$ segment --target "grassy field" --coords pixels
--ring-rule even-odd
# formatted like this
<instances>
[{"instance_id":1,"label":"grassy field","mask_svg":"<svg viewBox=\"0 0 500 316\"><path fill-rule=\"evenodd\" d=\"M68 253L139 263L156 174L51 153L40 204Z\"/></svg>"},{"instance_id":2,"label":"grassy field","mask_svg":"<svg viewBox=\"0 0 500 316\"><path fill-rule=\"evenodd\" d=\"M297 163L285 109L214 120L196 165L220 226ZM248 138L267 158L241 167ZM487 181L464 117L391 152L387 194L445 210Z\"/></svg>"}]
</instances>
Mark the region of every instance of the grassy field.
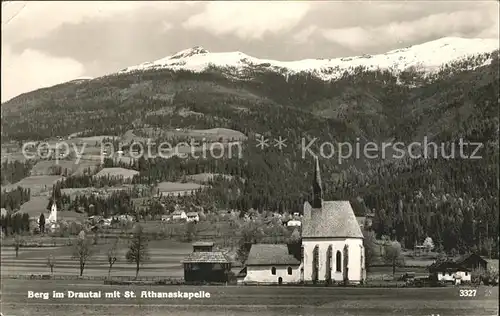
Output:
<instances>
[{"instance_id":1,"label":"grassy field","mask_svg":"<svg viewBox=\"0 0 500 316\"><path fill-rule=\"evenodd\" d=\"M183 195L187 194L188 195L192 193L192 191L197 190L201 188L204 188L206 186L195 183L168 182L160 182L154 189L153 191L156 195L158 191L159 192L164 195L173 194L179 194Z\"/></svg>"},{"instance_id":2,"label":"grassy field","mask_svg":"<svg viewBox=\"0 0 500 316\"><path fill-rule=\"evenodd\" d=\"M122 168L104 168L95 175L95 177L122 177L125 179L131 179L136 175L140 173L138 171Z\"/></svg>"},{"instance_id":3,"label":"grassy field","mask_svg":"<svg viewBox=\"0 0 500 316\"><path fill-rule=\"evenodd\" d=\"M404 289L335 288L291 287L200 286L126 286L104 285L100 282L81 280L20 280L4 279L2 283L2 306L4 315L97 315L101 316L112 315L183 315L187 316L202 315L257 315L266 316L289 315L369 315L373 316L388 315L413 315L467 316L498 315L498 288L488 287L478 287L476 297L460 297L458 288L410 288ZM93 291L100 291L103 297L94 299L56 298L43 299L27 297L28 291L47 292L52 296L52 290L66 294L70 291L80 292ZM203 291L210 294L210 298L187 299L181 298L153 298L141 297L143 291L168 292L194 292ZM105 292L121 292L121 298L105 298ZM134 291L135 298L123 298L125 291Z\"/></svg>"},{"instance_id":4,"label":"grassy field","mask_svg":"<svg viewBox=\"0 0 500 316\"><path fill-rule=\"evenodd\" d=\"M202 183L200 184L206 183L212 180L216 177L222 177L226 180L232 180L233 176L224 174L208 173L200 173L198 174L190 175L186 176L186 180L191 181L195 183Z\"/></svg>"},{"instance_id":5,"label":"grassy field","mask_svg":"<svg viewBox=\"0 0 500 316\"><path fill-rule=\"evenodd\" d=\"M51 274L47 264L47 256L52 255L55 259L54 273L58 275L79 275L78 262L72 258L72 246L63 246L59 247L20 248L18 259L16 258L14 249L10 247L6 247L2 249L1 258L1 269L2 275L20 275L43 274ZM140 276L152 277L179 278L183 276L181 261L188 254L193 251L191 244L167 240L151 241L149 244L151 261L146 263L141 267ZM106 276L108 272L107 251L111 246L112 239L108 240L101 239L97 245L93 247L93 255L87 263L84 271L84 275L93 276ZM119 246L117 261L114 265L112 271L112 275L117 276L130 277L135 276L135 269L133 265L126 262L125 258L125 254L128 249L128 240L122 240ZM48 240L46 244L50 244Z\"/></svg>"},{"instance_id":6,"label":"grassy field","mask_svg":"<svg viewBox=\"0 0 500 316\"><path fill-rule=\"evenodd\" d=\"M76 163L76 159L72 160L60 160L56 162L55 160L49 160L41 161L37 162L31 171L31 175L52 175L55 168L60 167L63 169L61 170L67 169L69 175L74 174L82 173L85 169L89 168L93 169L97 167L98 163L97 161L84 160L80 160L78 164Z\"/></svg>"}]
</instances>

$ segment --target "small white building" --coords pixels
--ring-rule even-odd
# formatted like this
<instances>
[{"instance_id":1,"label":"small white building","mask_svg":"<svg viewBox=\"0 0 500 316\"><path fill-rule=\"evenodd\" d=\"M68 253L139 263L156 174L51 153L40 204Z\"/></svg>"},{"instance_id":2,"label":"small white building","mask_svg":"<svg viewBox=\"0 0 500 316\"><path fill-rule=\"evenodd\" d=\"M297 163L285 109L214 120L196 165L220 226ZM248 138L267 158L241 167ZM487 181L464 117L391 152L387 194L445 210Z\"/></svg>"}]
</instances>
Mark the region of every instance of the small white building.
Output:
<instances>
[{"instance_id":1,"label":"small white building","mask_svg":"<svg viewBox=\"0 0 500 316\"><path fill-rule=\"evenodd\" d=\"M199 214L196 212L189 212L187 213L186 214L187 219L186 217L187 222L199 222Z\"/></svg>"},{"instance_id":2,"label":"small white building","mask_svg":"<svg viewBox=\"0 0 500 316\"><path fill-rule=\"evenodd\" d=\"M57 220L57 206L55 200L52 203L50 211L45 221L45 229L52 232L56 231L59 227L59 224ZM39 224L39 218L40 217L36 218L37 224L38 226Z\"/></svg>"},{"instance_id":3,"label":"small white building","mask_svg":"<svg viewBox=\"0 0 500 316\"><path fill-rule=\"evenodd\" d=\"M129 215L121 214L123 215L119 215L118 218L119 221L132 222L136 219L133 216Z\"/></svg>"},{"instance_id":4,"label":"small white building","mask_svg":"<svg viewBox=\"0 0 500 316\"><path fill-rule=\"evenodd\" d=\"M470 283L471 281L471 270L462 266L451 260L445 260L447 261L436 262L429 267L430 277L440 282L453 283L453 284Z\"/></svg>"},{"instance_id":5,"label":"small white building","mask_svg":"<svg viewBox=\"0 0 500 316\"><path fill-rule=\"evenodd\" d=\"M186 212L185 212L181 210L177 210L173 212L172 216L172 220L187 220L187 217Z\"/></svg>"},{"instance_id":6,"label":"small white building","mask_svg":"<svg viewBox=\"0 0 500 316\"><path fill-rule=\"evenodd\" d=\"M301 282L300 269L300 261L290 254L286 244L253 244L250 250L244 271L238 281L241 284L290 284Z\"/></svg>"},{"instance_id":7,"label":"small white building","mask_svg":"<svg viewBox=\"0 0 500 316\"><path fill-rule=\"evenodd\" d=\"M296 220L291 220L287 222L287 226L290 227L300 227L302 223L300 222L302 221Z\"/></svg>"}]
</instances>

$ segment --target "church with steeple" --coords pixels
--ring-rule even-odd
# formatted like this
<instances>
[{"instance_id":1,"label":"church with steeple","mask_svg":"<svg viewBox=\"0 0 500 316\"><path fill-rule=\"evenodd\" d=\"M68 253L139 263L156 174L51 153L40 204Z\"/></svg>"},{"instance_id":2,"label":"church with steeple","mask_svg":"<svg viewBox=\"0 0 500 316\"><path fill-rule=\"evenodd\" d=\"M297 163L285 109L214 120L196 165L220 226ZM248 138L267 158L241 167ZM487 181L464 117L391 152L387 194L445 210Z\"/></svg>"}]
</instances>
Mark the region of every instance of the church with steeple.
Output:
<instances>
[{"instance_id":1,"label":"church with steeple","mask_svg":"<svg viewBox=\"0 0 500 316\"><path fill-rule=\"evenodd\" d=\"M334 283L344 282L352 284L363 282L366 278L365 260L363 242L363 236L351 205L349 201L324 201L323 196L323 191L320 172L319 160L315 156L315 167L312 187L313 191L311 203L305 201L304 208L302 240L301 280L306 283Z\"/></svg>"},{"instance_id":2,"label":"church with steeple","mask_svg":"<svg viewBox=\"0 0 500 316\"><path fill-rule=\"evenodd\" d=\"M358 284L366 280L365 259L365 251L363 245L363 235L351 205L349 201L324 201L323 196L323 188L321 180L319 161L316 156L312 189L313 193L311 203L305 201L302 222L302 232L301 241L298 245L301 249L300 253L293 251L284 244L252 244L244 269L238 275L238 283L245 284L266 284L297 283L330 284L335 283Z\"/></svg>"}]
</instances>

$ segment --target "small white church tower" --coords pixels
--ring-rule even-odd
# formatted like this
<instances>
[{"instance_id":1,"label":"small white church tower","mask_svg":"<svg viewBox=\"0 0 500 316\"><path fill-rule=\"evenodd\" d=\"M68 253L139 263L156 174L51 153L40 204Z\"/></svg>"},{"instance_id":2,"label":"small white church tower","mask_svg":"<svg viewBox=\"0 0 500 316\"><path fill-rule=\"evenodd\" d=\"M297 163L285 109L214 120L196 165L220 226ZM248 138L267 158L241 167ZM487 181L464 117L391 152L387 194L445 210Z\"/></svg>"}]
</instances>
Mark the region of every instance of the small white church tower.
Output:
<instances>
[{"instance_id":1,"label":"small white church tower","mask_svg":"<svg viewBox=\"0 0 500 316\"><path fill-rule=\"evenodd\" d=\"M305 202L304 209L302 240L303 255L302 268L302 278L305 283L323 283L338 282L359 283L366 279L365 264L365 258L363 244L363 235L349 201L324 201L320 173L319 160L315 156L315 166L313 184L313 197L312 204Z\"/></svg>"},{"instance_id":2,"label":"small white church tower","mask_svg":"<svg viewBox=\"0 0 500 316\"><path fill-rule=\"evenodd\" d=\"M56 223L57 221L57 204L55 200L53 198L53 200L49 216L47 220L48 223Z\"/></svg>"}]
</instances>

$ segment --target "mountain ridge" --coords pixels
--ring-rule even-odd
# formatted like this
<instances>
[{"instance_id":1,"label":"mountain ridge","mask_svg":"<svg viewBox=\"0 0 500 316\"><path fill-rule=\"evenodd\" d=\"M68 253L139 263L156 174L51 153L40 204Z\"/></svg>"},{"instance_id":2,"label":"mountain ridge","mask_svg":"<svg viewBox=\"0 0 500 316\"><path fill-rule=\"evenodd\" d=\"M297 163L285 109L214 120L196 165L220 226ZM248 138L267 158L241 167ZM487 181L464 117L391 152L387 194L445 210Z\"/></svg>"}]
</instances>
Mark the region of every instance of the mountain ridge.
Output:
<instances>
[{"instance_id":1,"label":"mountain ridge","mask_svg":"<svg viewBox=\"0 0 500 316\"><path fill-rule=\"evenodd\" d=\"M1 103L3 105L20 97L44 89L49 89L58 85L80 83L86 81L92 82L110 76L116 76L133 73L158 70L187 71L198 73L204 72L212 68L225 72L226 77L240 80L248 78L250 74L256 70L276 73L288 79L289 76L304 73L309 73L318 79L326 81L339 80L342 76L354 74L358 68L362 68L367 71L373 71L388 70L398 75L410 69L415 70L423 76L436 73L443 69L447 64L460 62L472 57L478 58L474 63L473 68L486 65L492 61L492 53L499 50L499 41L494 39L471 39L455 37L445 37L440 39L399 49L392 50L382 54L353 56L336 58L308 59L293 61L281 61L256 58L239 51L214 53L200 46L188 48L152 62L144 62L138 65L128 67L116 72L97 77L83 77L77 78L51 86L45 87L23 93ZM457 65L453 65L454 68L458 69Z\"/></svg>"},{"instance_id":2,"label":"mountain ridge","mask_svg":"<svg viewBox=\"0 0 500 316\"><path fill-rule=\"evenodd\" d=\"M353 56L336 58L307 59L292 61L281 61L269 59L263 59L251 56L239 51L233 52L211 52L200 46L186 49L169 56L150 62L143 63L120 70L117 74L156 69L188 70L196 72L203 72L211 66L222 68L234 68L233 72L237 74L248 68L259 68L277 72L285 75L303 72L308 72L323 80L337 80L347 71L352 73L358 66L370 70L389 70L397 73L413 68L428 73L435 73L446 64L459 61L474 56L488 54L499 49L499 42L494 39L470 39L454 37L445 37L440 39L420 44L392 50L382 54ZM490 62L491 58L487 56L478 66Z\"/></svg>"}]
</instances>

